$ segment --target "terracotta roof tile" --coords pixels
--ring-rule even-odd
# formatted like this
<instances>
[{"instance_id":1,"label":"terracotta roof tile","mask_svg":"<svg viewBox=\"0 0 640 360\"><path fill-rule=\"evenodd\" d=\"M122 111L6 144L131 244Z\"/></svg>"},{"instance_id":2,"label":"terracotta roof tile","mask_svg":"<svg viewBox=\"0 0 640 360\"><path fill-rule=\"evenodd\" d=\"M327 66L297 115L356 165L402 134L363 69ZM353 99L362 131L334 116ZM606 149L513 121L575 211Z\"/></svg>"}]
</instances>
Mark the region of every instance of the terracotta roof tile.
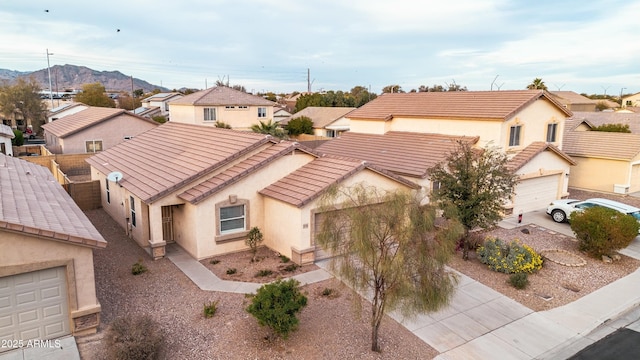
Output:
<instances>
[{"instance_id":1,"label":"terracotta roof tile","mask_svg":"<svg viewBox=\"0 0 640 360\"><path fill-rule=\"evenodd\" d=\"M269 164L273 161L281 157L294 151L302 151L317 156L313 151L295 142L284 141L267 148L211 178L178 195L181 198L195 204L205 199L209 196L216 193L221 190Z\"/></svg>"},{"instance_id":2,"label":"terracotta roof tile","mask_svg":"<svg viewBox=\"0 0 640 360\"><path fill-rule=\"evenodd\" d=\"M281 121L280 124L287 124L291 120L303 116L310 118L313 122L313 128L323 128L326 126L343 117L357 108L353 107L316 107L310 106Z\"/></svg>"},{"instance_id":3,"label":"terracotta roof tile","mask_svg":"<svg viewBox=\"0 0 640 360\"><path fill-rule=\"evenodd\" d=\"M544 151L551 151L555 153L559 156L563 158L572 165L576 165L575 161L571 157L554 145L544 142L533 142L515 155L515 156L510 159L507 165L512 171L516 171L522 167L528 162L536 156Z\"/></svg>"},{"instance_id":4,"label":"terracotta roof tile","mask_svg":"<svg viewBox=\"0 0 640 360\"><path fill-rule=\"evenodd\" d=\"M493 120L498 121L505 121L527 105L541 98L548 100L570 117L572 113L546 92L541 90L516 90L514 91L474 91L440 92L396 93L382 95L350 113L348 118L357 119L367 119L388 120L394 117L416 117Z\"/></svg>"},{"instance_id":5,"label":"terracotta roof tile","mask_svg":"<svg viewBox=\"0 0 640 360\"><path fill-rule=\"evenodd\" d=\"M179 99L171 101L169 105L197 105L201 106L208 105L214 106L237 105L251 105L274 106L275 103L264 98L223 86L217 86L219 87L214 87L187 95Z\"/></svg>"},{"instance_id":6,"label":"terracotta roof tile","mask_svg":"<svg viewBox=\"0 0 640 360\"><path fill-rule=\"evenodd\" d=\"M570 131L564 133L563 142L563 150L571 156L586 157L602 158L624 160L632 160L640 151L640 134L591 131Z\"/></svg>"},{"instance_id":7,"label":"terracotta roof tile","mask_svg":"<svg viewBox=\"0 0 640 360\"><path fill-rule=\"evenodd\" d=\"M105 174L115 171L122 172L123 178L119 183L145 202L152 202L232 161L257 149L261 146L272 141L270 136L249 132L245 132L198 125L168 122L87 159L88 163ZM199 133L198 141L194 141L193 133Z\"/></svg>"},{"instance_id":8,"label":"terracotta roof tile","mask_svg":"<svg viewBox=\"0 0 640 360\"><path fill-rule=\"evenodd\" d=\"M629 125L630 132L640 134L640 113L607 112L603 112L574 112L572 117L566 121L570 124L574 124L573 128L567 130L571 130L580 123L584 121L593 126L600 126L606 124L618 124Z\"/></svg>"},{"instance_id":9,"label":"terracotta roof tile","mask_svg":"<svg viewBox=\"0 0 640 360\"><path fill-rule=\"evenodd\" d=\"M316 149L319 152L339 156L344 156L367 161L396 174L420 178L425 178L429 169L446 158L448 154L456 148L456 141L461 140L474 144L478 141L478 137L469 137L422 133L400 132L391 131L383 135L367 134L348 132L344 133L338 138L325 142Z\"/></svg>"},{"instance_id":10,"label":"terracotta roof tile","mask_svg":"<svg viewBox=\"0 0 640 360\"><path fill-rule=\"evenodd\" d=\"M66 192L53 177L49 170L41 166L16 158L10 157L0 154L0 229L18 231L51 239L81 244L94 247L106 247L106 242L94 226Z\"/></svg>"},{"instance_id":11,"label":"terracotta roof tile","mask_svg":"<svg viewBox=\"0 0 640 360\"><path fill-rule=\"evenodd\" d=\"M553 96L557 97L559 102L563 104L597 104L598 100L591 99L572 91L552 91L550 92Z\"/></svg>"},{"instance_id":12,"label":"terracotta roof tile","mask_svg":"<svg viewBox=\"0 0 640 360\"><path fill-rule=\"evenodd\" d=\"M365 162L351 159L341 158L327 156L316 159L293 172L275 183L270 185L258 193L293 205L297 207L302 207L318 197L328 188L332 185L337 184L352 175L362 170L367 169L391 178L411 188L420 188L416 184L398 176L389 173Z\"/></svg>"},{"instance_id":13,"label":"terracotta roof tile","mask_svg":"<svg viewBox=\"0 0 640 360\"><path fill-rule=\"evenodd\" d=\"M122 109L95 107L90 107L88 108L73 114L65 116L53 122L42 125L42 128L48 132L58 137L63 138L102 122L122 115L127 116L147 122L152 123L157 125L158 123L150 119L132 114Z\"/></svg>"}]
</instances>

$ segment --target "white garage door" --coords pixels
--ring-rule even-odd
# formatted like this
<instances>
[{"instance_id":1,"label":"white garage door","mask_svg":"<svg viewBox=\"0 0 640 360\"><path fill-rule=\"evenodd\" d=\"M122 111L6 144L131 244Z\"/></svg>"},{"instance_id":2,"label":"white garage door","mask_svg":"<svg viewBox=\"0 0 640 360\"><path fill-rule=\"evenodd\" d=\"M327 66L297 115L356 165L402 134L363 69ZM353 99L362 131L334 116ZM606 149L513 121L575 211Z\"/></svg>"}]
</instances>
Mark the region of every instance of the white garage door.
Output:
<instances>
[{"instance_id":1,"label":"white garage door","mask_svg":"<svg viewBox=\"0 0 640 360\"><path fill-rule=\"evenodd\" d=\"M514 209L516 213L543 209L547 207L550 202L557 199L560 175L553 175L547 176L533 178L521 181L516 187L516 192L514 204Z\"/></svg>"},{"instance_id":2,"label":"white garage door","mask_svg":"<svg viewBox=\"0 0 640 360\"><path fill-rule=\"evenodd\" d=\"M0 277L0 339L8 340L51 339L70 334L66 279L65 267L58 267L4 277Z\"/></svg>"},{"instance_id":3,"label":"white garage door","mask_svg":"<svg viewBox=\"0 0 640 360\"><path fill-rule=\"evenodd\" d=\"M315 257L315 261L326 259L332 257L331 252L322 248L317 241L317 235L321 230L322 222L325 221L326 213L315 213L314 227ZM340 224L334 224L340 226L340 231L342 236L347 236L350 229L345 217L343 216L338 218L342 220Z\"/></svg>"}]
</instances>

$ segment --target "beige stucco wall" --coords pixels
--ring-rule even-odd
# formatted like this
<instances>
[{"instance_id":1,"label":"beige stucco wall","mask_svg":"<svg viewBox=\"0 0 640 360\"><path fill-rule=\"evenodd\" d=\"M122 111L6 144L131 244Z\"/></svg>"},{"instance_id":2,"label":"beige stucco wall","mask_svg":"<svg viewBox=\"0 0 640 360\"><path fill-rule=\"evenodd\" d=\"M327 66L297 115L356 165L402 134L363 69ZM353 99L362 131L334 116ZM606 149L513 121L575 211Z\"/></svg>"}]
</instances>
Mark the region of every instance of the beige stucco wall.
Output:
<instances>
[{"instance_id":1,"label":"beige stucco wall","mask_svg":"<svg viewBox=\"0 0 640 360\"><path fill-rule=\"evenodd\" d=\"M557 135L555 145L561 148L562 134L564 130L564 121L567 117L562 111L546 100L540 99L526 107L505 121L499 120L444 119L426 118L393 117L392 121L351 119L351 131L356 132L375 134L383 134L388 131L401 131L425 133L433 133L462 136L480 136L478 146L483 147L489 144L511 151L519 151L534 141L546 141L547 124L551 122L558 122ZM522 125L520 140L521 145L516 147L508 147L510 127L516 124Z\"/></svg>"},{"instance_id":2,"label":"beige stucco wall","mask_svg":"<svg viewBox=\"0 0 640 360\"><path fill-rule=\"evenodd\" d=\"M99 306L95 290L95 283L93 261L93 249L88 247L31 236L19 233L0 231L0 276L14 275L6 272L11 268L24 270L19 272L33 271L51 267L60 266L66 262L72 262L74 279L67 279L68 287L73 286L75 290L75 299L69 299L70 311L89 309L94 309ZM77 304L75 309L73 304Z\"/></svg>"},{"instance_id":3,"label":"beige stucco wall","mask_svg":"<svg viewBox=\"0 0 640 360\"><path fill-rule=\"evenodd\" d=\"M577 165L572 168L569 180L569 186L575 188L595 191L610 192L614 192L614 184L629 184L630 170L631 166L629 161L604 159L581 157L573 156L572 158L576 161ZM640 187L637 183L636 188Z\"/></svg>"},{"instance_id":4,"label":"beige stucco wall","mask_svg":"<svg viewBox=\"0 0 640 360\"><path fill-rule=\"evenodd\" d=\"M622 98L622 107L632 106L636 107L640 106L640 93L638 93ZM632 103L629 105L626 103L630 101Z\"/></svg>"},{"instance_id":5,"label":"beige stucco wall","mask_svg":"<svg viewBox=\"0 0 640 360\"><path fill-rule=\"evenodd\" d=\"M63 148L63 152L67 154L74 153L86 153L86 149L85 142L91 140L102 140L103 151L124 141L124 136L135 136L156 127L158 124L143 120L129 115L123 114L90 127L71 135L61 139L60 144Z\"/></svg>"},{"instance_id":6,"label":"beige stucco wall","mask_svg":"<svg viewBox=\"0 0 640 360\"><path fill-rule=\"evenodd\" d=\"M175 105L170 103L170 117L172 122L176 122L203 125L214 126L217 120L230 125L233 129L240 130L250 130L251 126L260 122L258 121L266 122L273 121L273 106L249 106L245 109L241 109L236 106L232 109L229 109L224 106L211 106ZM216 108L216 121L204 121L204 108ZM266 117L258 118L258 107L266 108Z\"/></svg>"}]
</instances>

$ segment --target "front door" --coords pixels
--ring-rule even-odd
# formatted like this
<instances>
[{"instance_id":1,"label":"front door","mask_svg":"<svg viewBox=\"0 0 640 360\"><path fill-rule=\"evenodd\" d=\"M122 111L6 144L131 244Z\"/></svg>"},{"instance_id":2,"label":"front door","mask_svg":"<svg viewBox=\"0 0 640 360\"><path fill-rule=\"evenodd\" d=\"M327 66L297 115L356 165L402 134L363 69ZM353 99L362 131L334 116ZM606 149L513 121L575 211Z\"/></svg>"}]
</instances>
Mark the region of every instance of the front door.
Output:
<instances>
[{"instance_id":1,"label":"front door","mask_svg":"<svg viewBox=\"0 0 640 360\"><path fill-rule=\"evenodd\" d=\"M162 218L163 240L169 243L174 243L173 221L173 217L172 206L162 206L161 210L162 214Z\"/></svg>"}]
</instances>

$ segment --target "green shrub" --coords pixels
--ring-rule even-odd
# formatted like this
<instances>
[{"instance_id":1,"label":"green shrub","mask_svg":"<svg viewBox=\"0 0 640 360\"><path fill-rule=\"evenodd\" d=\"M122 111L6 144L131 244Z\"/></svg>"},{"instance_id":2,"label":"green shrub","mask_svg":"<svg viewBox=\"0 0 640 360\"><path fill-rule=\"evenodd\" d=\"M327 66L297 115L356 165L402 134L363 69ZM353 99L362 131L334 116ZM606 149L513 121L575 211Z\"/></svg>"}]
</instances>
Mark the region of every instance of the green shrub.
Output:
<instances>
[{"instance_id":1,"label":"green shrub","mask_svg":"<svg viewBox=\"0 0 640 360\"><path fill-rule=\"evenodd\" d=\"M159 325L148 315L136 316L128 315L114 319L106 334L106 346L108 358L115 359L157 359L161 350L163 344L164 338Z\"/></svg>"},{"instance_id":2,"label":"green shrub","mask_svg":"<svg viewBox=\"0 0 640 360\"><path fill-rule=\"evenodd\" d=\"M209 263L213 265L215 265L221 262L219 261L221 260L215 259L211 259Z\"/></svg>"},{"instance_id":3,"label":"green shrub","mask_svg":"<svg viewBox=\"0 0 640 360\"><path fill-rule=\"evenodd\" d=\"M288 265L283 269L287 272L293 272L297 270L299 266L300 265L294 264L296 263L292 263Z\"/></svg>"},{"instance_id":4,"label":"green shrub","mask_svg":"<svg viewBox=\"0 0 640 360\"><path fill-rule=\"evenodd\" d=\"M263 286L259 288L251 303L246 310L256 318L261 326L267 326L276 334L286 339L289 333L295 330L300 322L295 315L307 304L307 298L298 290L299 282L294 279L290 279L285 281L279 280Z\"/></svg>"},{"instance_id":5,"label":"green shrub","mask_svg":"<svg viewBox=\"0 0 640 360\"><path fill-rule=\"evenodd\" d=\"M255 227L251 228L247 237L245 241L245 243L249 246L252 253L252 257L251 262L257 261L256 260L256 255L259 244L263 241L263 235L258 227Z\"/></svg>"},{"instance_id":6,"label":"green shrub","mask_svg":"<svg viewBox=\"0 0 640 360\"><path fill-rule=\"evenodd\" d=\"M281 255L279 256L282 263L288 263L290 260L287 256L283 255Z\"/></svg>"},{"instance_id":7,"label":"green shrub","mask_svg":"<svg viewBox=\"0 0 640 360\"><path fill-rule=\"evenodd\" d=\"M14 136L14 137L11 141L13 146L20 146L24 145L24 138L23 133L19 130L15 129L13 130Z\"/></svg>"},{"instance_id":8,"label":"green shrub","mask_svg":"<svg viewBox=\"0 0 640 360\"><path fill-rule=\"evenodd\" d=\"M334 291L334 290L330 288L326 288L322 291L321 295L327 297L332 295Z\"/></svg>"},{"instance_id":9,"label":"green shrub","mask_svg":"<svg viewBox=\"0 0 640 360\"><path fill-rule=\"evenodd\" d=\"M515 273L510 275L509 277L509 281L511 285L517 289L523 289L527 287L529 283L528 276L529 275L525 272L518 272L520 273Z\"/></svg>"},{"instance_id":10,"label":"green shrub","mask_svg":"<svg viewBox=\"0 0 640 360\"><path fill-rule=\"evenodd\" d=\"M217 310L217 306L219 301L212 301L214 302L205 303L203 307L203 313L205 317L206 318L210 318L214 316Z\"/></svg>"},{"instance_id":11,"label":"green shrub","mask_svg":"<svg viewBox=\"0 0 640 360\"><path fill-rule=\"evenodd\" d=\"M255 275L255 277L265 277L273 274L273 272L272 270L264 269L263 270L259 270Z\"/></svg>"},{"instance_id":12,"label":"green shrub","mask_svg":"<svg viewBox=\"0 0 640 360\"><path fill-rule=\"evenodd\" d=\"M134 275L138 275L144 273L148 271L147 267L142 263L142 260L139 260L139 261L134 264L133 264L131 272Z\"/></svg>"},{"instance_id":13,"label":"green shrub","mask_svg":"<svg viewBox=\"0 0 640 360\"><path fill-rule=\"evenodd\" d=\"M287 130L289 135L294 136L302 134L313 134L314 132L312 119L306 116L299 116L292 119L285 125L285 129Z\"/></svg>"},{"instance_id":14,"label":"green shrub","mask_svg":"<svg viewBox=\"0 0 640 360\"><path fill-rule=\"evenodd\" d=\"M485 240L484 245L479 247L476 252L480 261L484 264L487 264L492 270L509 274L523 272L532 273L538 271L542 266L543 261L540 255L535 252L531 247L516 240L508 244L496 238L489 238Z\"/></svg>"},{"instance_id":15,"label":"green shrub","mask_svg":"<svg viewBox=\"0 0 640 360\"><path fill-rule=\"evenodd\" d=\"M640 225L636 219L631 215L623 214L615 210L603 207L596 206L587 209L582 212L574 212L571 217L571 228L575 234L579 242L579 249L596 258L610 254L614 251L624 248L637 236Z\"/></svg>"},{"instance_id":16,"label":"green shrub","mask_svg":"<svg viewBox=\"0 0 640 360\"><path fill-rule=\"evenodd\" d=\"M237 269L235 268L229 268L226 270L226 274L228 275L232 275L237 273Z\"/></svg>"}]
</instances>

